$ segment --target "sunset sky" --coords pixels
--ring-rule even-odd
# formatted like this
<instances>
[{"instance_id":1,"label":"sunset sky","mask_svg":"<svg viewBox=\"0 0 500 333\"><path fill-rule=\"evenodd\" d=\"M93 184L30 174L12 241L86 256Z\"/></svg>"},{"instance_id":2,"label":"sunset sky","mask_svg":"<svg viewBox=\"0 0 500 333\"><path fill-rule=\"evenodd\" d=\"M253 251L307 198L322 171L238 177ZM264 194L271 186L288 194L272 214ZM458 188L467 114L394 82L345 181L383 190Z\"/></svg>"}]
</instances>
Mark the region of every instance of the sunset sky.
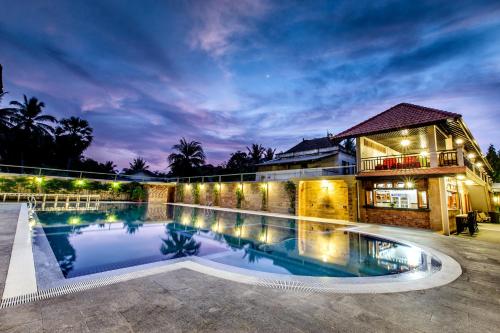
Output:
<instances>
[{"instance_id":1,"label":"sunset sky","mask_svg":"<svg viewBox=\"0 0 500 333\"><path fill-rule=\"evenodd\" d=\"M408 102L462 114L484 151L490 143L500 146L500 1L495 1L242 1L134 1L0 0L0 62L4 67L4 87L9 92L4 102L22 98L22 94L39 97L47 105L46 112L59 117L78 116L87 119L94 129L95 141L85 154L100 161L113 160L121 169L134 157L142 156L156 169L165 171L171 147L181 137L202 142L210 163L217 164L227 159L230 153L254 143L285 150L304 138L324 136L328 132L337 133L397 103Z\"/></svg>"}]
</instances>

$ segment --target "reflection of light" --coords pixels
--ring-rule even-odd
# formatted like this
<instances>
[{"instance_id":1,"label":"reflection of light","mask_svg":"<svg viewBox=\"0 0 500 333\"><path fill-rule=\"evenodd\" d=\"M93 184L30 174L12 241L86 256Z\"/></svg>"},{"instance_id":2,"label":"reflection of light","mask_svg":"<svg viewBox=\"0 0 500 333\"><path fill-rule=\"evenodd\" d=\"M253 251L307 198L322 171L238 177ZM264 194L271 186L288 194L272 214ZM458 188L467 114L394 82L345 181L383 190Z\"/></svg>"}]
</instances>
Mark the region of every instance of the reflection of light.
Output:
<instances>
[{"instance_id":1,"label":"reflection of light","mask_svg":"<svg viewBox=\"0 0 500 333\"><path fill-rule=\"evenodd\" d=\"M181 219L181 224L185 225L189 225L190 221L190 217L187 215L183 215Z\"/></svg>"},{"instance_id":2,"label":"reflection of light","mask_svg":"<svg viewBox=\"0 0 500 333\"><path fill-rule=\"evenodd\" d=\"M400 144L402 145L400 146L406 147L410 145L410 141L407 139L403 139Z\"/></svg>"},{"instance_id":3,"label":"reflection of light","mask_svg":"<svg viewBox=\"0 0 500 333\"><path fill-rule=\"evenodd\" d=\"M242 231L242 227L235 227L234 229L234 233L237 237L241 237Z\"/></svg>"},{"instance_id":4,"label":"reflection of light","mask_svg":"<svg viewBox=\"0 0 500 333\"><path fill-rule=\"evenodd\" d=\"M188 190L191 186L190 184L186 184L185 186Z\"/></svg>"},{"instance_id":5,"label":"reflection of light","mask_svg":"<svg viewBox=\"0 0 500 333\"><path fill-rule=\"evenodd\" d=\"M195 227L198 228L202 228L204 221L203 217L199 216L198 216L195 222Z\"/></svg>"},{"instance_id":6,"label":"reflection of light","mask_svg":"<svg viewBox=\"0 0 500 333\"><path fill-rule=\"evenodd\" d=\"M328 256L326 255L322 255L322 260L323 262L327 262Z\"/></svg>"},{"instance_id":7,"label":"reflection of light","mask_svg":"<svg viewBox=\"0 0 500 333\"><path fill-rule=\"evenodd\" d=\"M213 223L215 224L212 224L211 228L212 232L216 233L221 231L219 230L221 229L218 223Z\"/></svg>"},{"instance_id":8,"label":"reflection of light","mask_svg":"<svg viewBox=\"0 0 500 333\"><path fill-rule=\"evenodd\" d=\"M71 217L70 219L69 217L68 224L75 225L80 223L81 221L80 217Z\"/></svg>"},{"instance_id":9,"label":"reflection of light","mask_svg":"<svg viewBox=\"0 0 500 333\"><path fill-rule=\"evenodd\" d=\"M117 216L114 214L109 214L108 216L107 214L106 221L107 222L116 222L117 220Z\"/></svg>"},{"instance_id":10,"label":"reflection of light","mask_svg":"<svg viewBox=\"0 0 500 333\"><path fill-rule=\"evenodd\" d=\"M410 266L416 266L420 265L421 261L421 253L418 249L412 248L408 248L405 252L407 260L407 264Z\"/></svg>"}]
</instances>

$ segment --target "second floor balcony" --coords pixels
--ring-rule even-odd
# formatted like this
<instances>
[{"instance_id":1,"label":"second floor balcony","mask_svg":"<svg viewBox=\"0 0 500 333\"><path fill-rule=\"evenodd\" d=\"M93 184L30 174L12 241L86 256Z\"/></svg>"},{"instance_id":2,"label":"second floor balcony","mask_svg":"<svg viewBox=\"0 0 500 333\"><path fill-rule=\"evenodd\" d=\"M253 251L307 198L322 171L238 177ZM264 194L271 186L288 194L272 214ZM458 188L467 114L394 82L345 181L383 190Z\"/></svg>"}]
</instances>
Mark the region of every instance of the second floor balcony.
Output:
<instances>
[{"instance_id":1,"label":"second floor balcony","mask_svg":"<svg viewBox=\"0 0 500 333\"><path fill-rule=\"evenodd\" d=\"M361 171L384 170L394 170L415 169L435 167L456 166L464 165L463 154L461 162L459 159L459 153L455 150L445 150L443 151L439 151L435 153L435 157L431 156L432 153L407 154L380 156L361 159ZM432 165L430 160L437 161L436 165Z\"/></svg>"}]
</instances>

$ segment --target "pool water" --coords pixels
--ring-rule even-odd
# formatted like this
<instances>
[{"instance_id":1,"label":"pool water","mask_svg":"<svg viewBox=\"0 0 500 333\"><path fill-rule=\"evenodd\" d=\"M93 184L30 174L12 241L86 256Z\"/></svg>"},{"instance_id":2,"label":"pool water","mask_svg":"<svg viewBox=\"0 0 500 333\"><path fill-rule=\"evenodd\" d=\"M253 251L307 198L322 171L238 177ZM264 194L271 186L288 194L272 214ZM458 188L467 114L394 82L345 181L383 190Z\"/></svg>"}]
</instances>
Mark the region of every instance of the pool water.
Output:
<instances>
[{"instance_id":1,"label":"pool water","mask_svg":"<svg viewBox=\"0 0 500 333\"><path fill-rule=\"evenodd\" d=\"M418 270L427 271L439 267L439 263L414 247L367 235L354 231L350 226L291 219L170 205L136 204L115 204L100 204L98 211L37 212L38 222L33 229L33 243L40 242L41 238L46 238L64 277L69 278L154 262L196 256L231 266L258 271L290 275L338 277L379 276Z\"/></svg>"}]
</instances>

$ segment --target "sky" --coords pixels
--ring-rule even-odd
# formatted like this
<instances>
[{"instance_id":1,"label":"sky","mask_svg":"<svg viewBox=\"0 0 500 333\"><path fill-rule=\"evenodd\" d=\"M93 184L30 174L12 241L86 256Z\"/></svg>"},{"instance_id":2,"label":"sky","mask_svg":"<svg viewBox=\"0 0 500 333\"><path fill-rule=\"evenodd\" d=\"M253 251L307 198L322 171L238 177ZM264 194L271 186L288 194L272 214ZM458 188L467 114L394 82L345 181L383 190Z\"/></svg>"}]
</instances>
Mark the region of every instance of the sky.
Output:
<instances>
[{"instance_id":1,"label":"sky","mask_svg":"<svg viewBox=\"0 0 500 333\"><path fill-rule=\"evenodd\" d=\"M94 142L85 155L101 161L112 160L122 169L133 157L143 156L155 170L167 170L167 156L181 137L202 142L209 162L215 164L225 161L235 150L245 150L252 142L284 151L301 140L340 132L400 102L407 102L461 113L484 151L490 143L500 146L500 1L362 1L321 1L201 0L197 1L65 0L0 0L0 62L4 67L4 87L9 92L4 102L21 99L23 94L37 97L47 105L46 112L59 118L77 116L88 120L94 129Z\"/></svg>"}]
</instances>

